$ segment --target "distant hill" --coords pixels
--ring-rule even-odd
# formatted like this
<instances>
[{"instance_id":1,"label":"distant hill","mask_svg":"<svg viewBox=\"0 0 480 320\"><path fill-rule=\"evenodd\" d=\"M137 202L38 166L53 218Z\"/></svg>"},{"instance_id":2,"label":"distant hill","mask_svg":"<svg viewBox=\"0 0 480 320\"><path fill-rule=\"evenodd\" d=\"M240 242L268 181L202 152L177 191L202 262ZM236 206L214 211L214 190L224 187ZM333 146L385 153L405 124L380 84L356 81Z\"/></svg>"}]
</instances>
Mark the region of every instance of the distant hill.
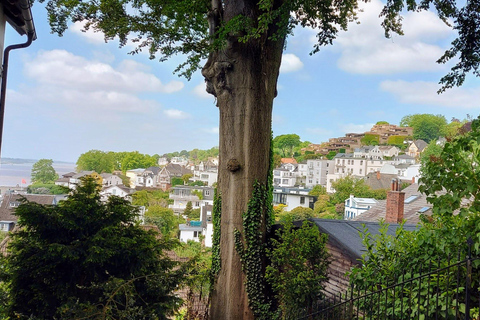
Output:
<instances>
[{"instance_id":1,"label":"distant hill","mask_svg":"<svg viewBox=\"0 0 480 320\"><path fill-rule=\"evenodd\" d=\"M5 164L32 164L38 161L39 160L32 159L28 159L10 158L1 158L0 163Z\"/></svg>"}]
</instances>

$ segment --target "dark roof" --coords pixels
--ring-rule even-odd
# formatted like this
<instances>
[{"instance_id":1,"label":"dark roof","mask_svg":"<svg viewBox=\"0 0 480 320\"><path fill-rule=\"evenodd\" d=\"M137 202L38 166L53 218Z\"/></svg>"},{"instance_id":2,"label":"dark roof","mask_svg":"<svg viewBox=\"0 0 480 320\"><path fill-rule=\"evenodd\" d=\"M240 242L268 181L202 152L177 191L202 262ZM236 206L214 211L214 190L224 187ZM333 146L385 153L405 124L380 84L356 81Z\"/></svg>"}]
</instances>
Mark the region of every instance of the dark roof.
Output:
<instances>
[{"instance_id":1,"label":"dark roof","mask_svg":"<svg viewBox=\"0 0 480 320\"><path fill-rule=\"evenodd\" d=\"M315 218L310 220L316 224L321 233L327 234L331 243L341 249L354 260L360 259L362 255L366 251L360 235L364 228L367 227L371 237L380 234L380 224L377 222L364 222L348 220L343 220L321 219ZM396 229L400 226L397 224L390 224L387 233L389 235L395 235ZM416 226L403 225L405 230L412 231L416 229Z\"/></svg>"},{"instance_id":2,"label":"dark roof","mask_svg":"<svg viewBox=\"0 0 480 320\"><path fill-rule=\"evenodd\" d=\"M417 225L420 221L419 219L420 215L419 210L427 207L431 208L433 206L426 201L426 196L418 191L418 184L414 183L409 186L401 191L405 192L405 200L409 199L411 196L413 200L408 203L404 203L404 218L407 224L412 225ZM377 205L374 206L369 210L354 218L353 220L360 221L365 221L376 222L385 219L386 211L386 200L379 200ZM431 214L431 210L425 212L422 214ZM416 194L418 197L414 199L413 198Z\"/></svg>"},{"instance_id":3,"label":"dark roof","mask_svg":"<svg viewBox=\"0 0 480 320\"><path fill-rule=\"evenodd\" d=\"M3 8L3 13L9 23L20 35L31 34L34 41L37 38L32 15L30 1L26 0L9 1L5 0L1 0L0 3Z\"/></svg>"},{"instance_id":4,"label":"dark roof","mask_svg":"<svg viewBox=\"0 0 480 320\"><path fill-rule=\"evenodd\" d=\"M14 215L15 207L10 206L11 203L15 203L18 205L20 198L25 197L29 201L44 205L50 205L54 204L55 200L55 195L36 195L28 194L24 195L14 194L5 194L3 199L0 204L0 221L16 221L19 219Z\"/></svg>"},{"instance_id":5,"label":"dark roof","mask_svg":"<svg viewBox=\"0 0 480 320\"><path fill-rule=\"evenodd\" d=\"M420 152L424 150L423 149L428 145L424 140L418 139L420 140L415 140L414 143L417 147Z\"/></svg>"},{"instance_id":6,"label":"dark roof","mask_svg":"<svg viewBox=\"0 0 480 320\"><path fill-rule=\"evenodd\" d=\"M148 168L144 171L151 171L154 175L158 175L158 174L160 171L161 170L160 167L153 166Z\"/></svg>"}]
</instances>

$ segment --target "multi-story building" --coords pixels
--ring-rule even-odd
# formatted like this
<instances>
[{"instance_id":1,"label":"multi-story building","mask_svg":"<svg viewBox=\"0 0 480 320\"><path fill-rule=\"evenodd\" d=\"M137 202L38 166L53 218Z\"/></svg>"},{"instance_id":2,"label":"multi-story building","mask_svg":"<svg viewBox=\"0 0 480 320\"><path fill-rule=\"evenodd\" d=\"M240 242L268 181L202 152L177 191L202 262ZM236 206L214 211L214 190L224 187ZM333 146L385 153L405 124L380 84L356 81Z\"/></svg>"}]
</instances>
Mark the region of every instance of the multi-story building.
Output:
<instances>
[{"instance_id":1,"label":"multi-story building","mask_svg":"<svg viewBox=\"0 0 480 320\"><path fill-rule=\"evenodd\" d=\"M213 205L214 188L210 187L192 186L176 186L172 187L172 191L168 197L175 202L168 207L173 209L175 213L180 214L184 211L188 202L192 202L192 209L200 209L206 205Z\"/></svg>"},{"instance_id":2,"label":"multi-story building","mask_svg":"<svg viewBox=\"0 0 480 320\"><path fill-rule=\"evenodd\" d=\"M273 170L273 182L274 186L279 187L292 187L296 185L297 179L299 177L298 164L286 163L280 166L280 167Z\"/></svg>"},{"instance_id":3,"label":"multi-story building","mask_svg":"<svg viewBox=\"0 0 480 320\"><path fill-rule=\"evenodd\" d=\"M298 168L299 176L304 177L304 183L307 188L312 188L316 185L326 186L328 173L333 172L334 168L334 161L332 160L314 159L310 159L305 162L300 164Z\"/></svg>"},{"instance_id":4,"label":"multi-story building","mask_svg":"<svg viewBox=\"0 0 480 320\"><path fill-rule=\"evenodd\" d=\"M316 199L317 198L308 194L311 189L301 188L286 188L274 187L273 194L273 204L275 205L282 204L286 206L284 209L286 211L290 211L295 208L300 206L313 209Z\"/></svg>"}]
</instances>

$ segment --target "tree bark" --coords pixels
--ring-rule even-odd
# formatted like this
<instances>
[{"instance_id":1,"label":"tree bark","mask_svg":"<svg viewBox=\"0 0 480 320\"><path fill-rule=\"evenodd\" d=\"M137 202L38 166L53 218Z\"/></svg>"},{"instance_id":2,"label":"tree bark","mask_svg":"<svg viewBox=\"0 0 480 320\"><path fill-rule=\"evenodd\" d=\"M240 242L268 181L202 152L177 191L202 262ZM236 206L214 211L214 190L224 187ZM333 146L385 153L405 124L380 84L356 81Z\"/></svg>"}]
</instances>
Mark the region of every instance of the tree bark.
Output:
<instances>
[{"instance_id":1,"label":"tree bark","mask_svg":"<svg viewBox=\"0 0 480 320\"><path fill-rule=\"evenodd\" d=\"M228 319L255 319L248 305L248 299L244 283L245 279L239 255L235 250L234 231L236 229L243 233L242 220L242 213L246 211L248 202L252 195L253 187L255 180L266 186L268 177L273 99L276 95L276 85L278 77L284 41L270 41L267 34L259 38L241 44L232 36L223 52L212 52L202 72L206 80L208 92L216 96L220 115L219 169L218 189L222 199L220 256L221 260L221 268L213 291L210 318L215 320ZM226 3L222 13L226 20L239 14L255 15L256 1L252 1L252 8L248 8L248 1L232 1L231 7ZM265 221L262 222L262 233L265 239Z\"/></svg>"}]
</instances>

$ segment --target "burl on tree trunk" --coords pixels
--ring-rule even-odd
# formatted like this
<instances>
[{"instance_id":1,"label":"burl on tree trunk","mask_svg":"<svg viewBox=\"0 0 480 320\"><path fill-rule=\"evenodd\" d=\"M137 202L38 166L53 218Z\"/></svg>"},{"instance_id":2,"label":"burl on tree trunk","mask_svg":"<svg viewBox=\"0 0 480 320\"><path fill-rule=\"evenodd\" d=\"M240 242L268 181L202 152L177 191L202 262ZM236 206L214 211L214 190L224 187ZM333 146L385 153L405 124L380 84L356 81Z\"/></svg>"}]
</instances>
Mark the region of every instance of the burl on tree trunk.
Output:
<instances>
[{"instance_id":1,"label":"burl on tree trunk","mask_svg":"<svg viewBox=\"0 0 480 320\"><path fill-rule=\"evenodd\" d=\"M276 87L283 48L283 41L270 41L267 36L241 43L232 37L223 51L211 53L202 71L207 83L207 91L216 97L220 115L219 169L218 190L221 196L221 235L220 248L221 266L215 286L213 290L210 318L215 320L228 319L255 319L248 305L248 299L244 283L245 279L239 255L235 250L234 231L236 229L243 233L242 214L247 208L247 204L251 197L255 180L266 186L268 176L271 133L272 110L273 100L276 95ZM238 13L226 11L220 14L234 16ZM261 225L265 228L265 220ZM223 15L223 19L230 18ZM264 237L265 230L261 230Z\"/></svg>"}]
</instances>

